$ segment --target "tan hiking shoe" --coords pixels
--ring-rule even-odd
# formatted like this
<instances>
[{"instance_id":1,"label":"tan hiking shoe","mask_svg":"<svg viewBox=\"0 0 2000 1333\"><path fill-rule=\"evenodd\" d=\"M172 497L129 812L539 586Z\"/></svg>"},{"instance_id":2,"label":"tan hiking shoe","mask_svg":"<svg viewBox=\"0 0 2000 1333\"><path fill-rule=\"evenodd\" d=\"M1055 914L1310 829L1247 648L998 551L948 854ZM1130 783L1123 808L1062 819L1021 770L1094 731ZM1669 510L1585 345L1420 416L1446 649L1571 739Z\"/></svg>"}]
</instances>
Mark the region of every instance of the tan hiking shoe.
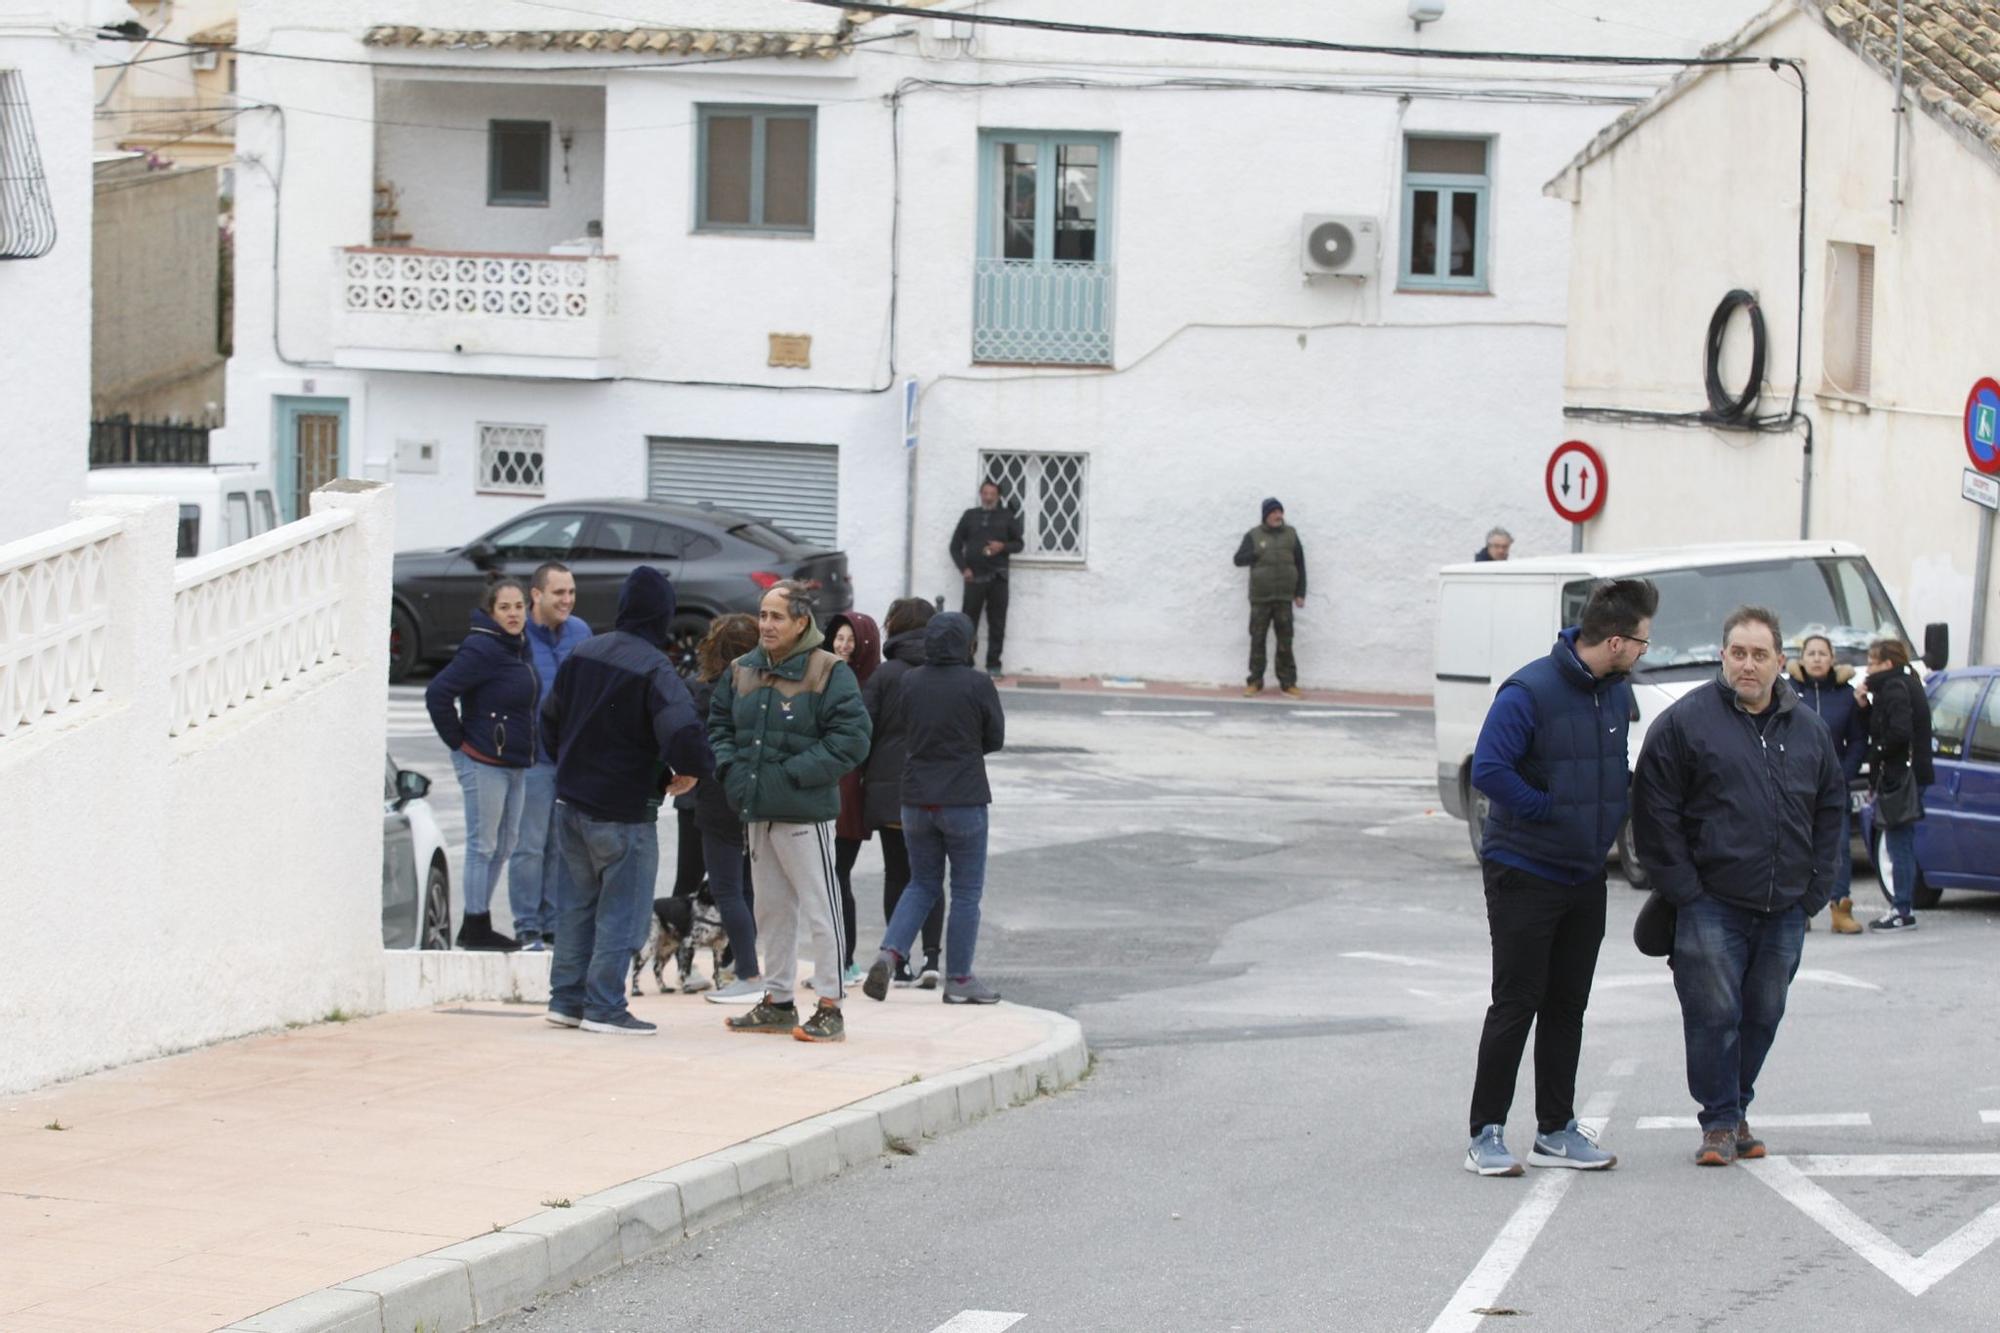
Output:
<instances>
[{"instance_id":1,"label":"tan hiking shoe","mask_svg":"<svg viewBox=\"0 0 2000 1333\"><path fill-rule=\"evenodd\" d=\"M1830 906L1831 927L1834 933L1849 934L1862 933L1864 927L1854 919L1851 898L1843 898L1833 902Z\"/></svg>"},{"instance_id":2,"label":"tan hiking shoe","mask_svg":"<svg viewBox=\"0 0 2000 1333\"><path fill-rule=\"evenodd\" d=\"M1734 1136L1735 1154L1738 1160L1756 1160L1766 1157L1766 1147L1763 1141L1755 1136L1745 1120L1737 1126Z\"/></svg>"},{"instance_id":3,"label":"tan hiking shoe","mask_svg":"<svg viewBox=\"0 0 2000 1333\"><path fill-rule=\"evenodd\" d=\"M1298 687L1294 685L1281 687L1281 693L1288 697L1296 699L1303 697L1303 691Z\"/></svg>"},{"instance_id":4,"label":"tan hiking shoe","mask_svg":"<svg viewBox=\"0 0 2000 1333\"><path fill-rule=\"evenodd\" d=\"M1695 1155L1695 1163L1700 1166L1720 1166L1732 1164L1736 1158L1736 1130L1732 1128L1718 1128L1704 1132L1701 1144Z\"/></svg>"},{"instance_id":5,"label":"tan hiking shoe","mask_svg":"<svg viewBox=\"0 0 2000 1333\"><path fill-rule=\"evenodd\" d=\"M1260 683L1250 683L1245 686L1243 690L1244 697L1255 697L1262 694L1264 686Z\"/></svg>"}]
</instances>

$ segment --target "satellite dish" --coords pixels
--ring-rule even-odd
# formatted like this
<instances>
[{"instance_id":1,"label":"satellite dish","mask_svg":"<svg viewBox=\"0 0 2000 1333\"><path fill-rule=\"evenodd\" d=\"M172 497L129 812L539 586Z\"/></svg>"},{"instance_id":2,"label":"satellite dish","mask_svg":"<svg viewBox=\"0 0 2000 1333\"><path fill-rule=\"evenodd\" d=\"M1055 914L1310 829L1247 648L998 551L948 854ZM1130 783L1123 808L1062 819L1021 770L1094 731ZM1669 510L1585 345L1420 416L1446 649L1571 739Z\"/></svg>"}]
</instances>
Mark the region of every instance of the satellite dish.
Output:
<instances>
[{"instance_id":1,"label":"satellite dish","mask_svg":"<svg viewBox=\"0 0 2000 1333\"><path fill-rule=\"evenodd\" d=\"M1322 222L1311 230L1307 239L1307 251L1313 263L1329 270L1338 270L1347 265L1354 257L1356 245L1353 233L1343 222Z\"/></svg>"}]
</instances>

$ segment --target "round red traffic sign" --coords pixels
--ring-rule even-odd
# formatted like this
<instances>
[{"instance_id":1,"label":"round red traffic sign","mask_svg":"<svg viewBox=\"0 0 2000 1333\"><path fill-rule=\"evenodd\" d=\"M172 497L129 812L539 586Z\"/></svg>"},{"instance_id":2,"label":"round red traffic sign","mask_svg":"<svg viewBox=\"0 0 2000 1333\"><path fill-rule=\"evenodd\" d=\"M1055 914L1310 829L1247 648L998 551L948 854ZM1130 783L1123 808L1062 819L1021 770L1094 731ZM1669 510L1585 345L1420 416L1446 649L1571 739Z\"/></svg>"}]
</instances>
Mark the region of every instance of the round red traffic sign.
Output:
<instances>
[{"instance_id":1,"label":"round red traffic sign","mask_svg":"<svg viewBox=\"0 0 2000 1333\"><path fill-rule=\"evenodd\" d=\"M1991 474L2000 473L2000 383L1988 376L1975 382L1968 396L1964 416L1964 442L1973 466L1981 472Z\"/></svg>"},{"instance_id":2,"label":"round red traffic sign","mask_svg":"<svg viewBox=\"0 0 2000 1333\"><path fill-rule=\"evenodd\" d=\"M1560 517L1574 523L1581 523L1595 516L1604 504L1607 487L1607 475L1602 458L1593 447L1583 441L1571 440L1559 445L1550 455L1545 475L1545 486L1548 500Z\"/></svg>"}]
</instances>

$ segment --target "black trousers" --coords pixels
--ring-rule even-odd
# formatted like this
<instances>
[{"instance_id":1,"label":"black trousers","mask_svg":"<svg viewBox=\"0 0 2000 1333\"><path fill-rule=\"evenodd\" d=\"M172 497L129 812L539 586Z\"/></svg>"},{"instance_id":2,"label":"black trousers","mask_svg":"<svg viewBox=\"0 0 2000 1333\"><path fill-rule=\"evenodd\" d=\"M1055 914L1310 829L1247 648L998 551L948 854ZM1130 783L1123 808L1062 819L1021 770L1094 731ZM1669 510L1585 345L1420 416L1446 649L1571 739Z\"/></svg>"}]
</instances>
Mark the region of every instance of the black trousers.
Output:
<instances>
[{"instance_id":1,"label":"black trousers","mask_svg":"<svg viewBox=\"0 0 2000 1333\"><path fill-rule=\"evenodd\" d=\"M972 620L977 635L982 610L986 618L985 661L987 669L997 671L1001 668L1009 595L1009 579L1004 576L995 576L986 581L969 583L964 586L963 613Z\"/></svg>"},{"instance_id":2,"label":"black trousers","mask_svg":"<svg viewBox=\"0 0 2000 1333\"><path fill-rule=\"evenodd\" d=\"M892 918L902 895L911 880L911 871L904 831L899 827L883 827L876 831L882 845L884 861L884 924ZM942 896L922 925L921 938L926 959L935 958L941 952L945 917L945 900Z\"/></svg>"},{"instance_id":3,"label":"black trousers","mask_svg":"<svg viewBox=\"0 0 2000 1333\"><path fill-rule=\"evenodd\" d=\"M1482 864L1492 949L1492 997L1483 1028L1470 1112L1470 1138L1488 1124L1505 1124L1530 1028L1535 1032L1536 1112L1539 1132L1558 1130L1574 1117L1575 1088L1584 1020L1606 917L1606 882L1603 871L1581 883L1566 886L1487 858Z\"/></svg>"},{"instance_id":4,"label":"black trousers","mask_svg":"<svg viewBox=\"0 0 2000 1333\"><path fill-rule=\"evenodd\" d=\"M679 898L692 898L698 896L706 877L706 863L702 834L695 824L696 812L691 809L677 809L676 814L677 850L676 874L671 896Z\"/></svg>"},{"instance_id":5,"label":"black trousers","mask_svg":"<svg viewBox=\"0 0 2000 1333\"><path fill-rule=\"evenodd\" d=\"M856 909L851 880L853 868L857 861L862 845L861 841L836 836L835 843L836 876L840 890L846 949L842 962L845 968L853 968L856 936Z\"/></svg>"}]
</instances>

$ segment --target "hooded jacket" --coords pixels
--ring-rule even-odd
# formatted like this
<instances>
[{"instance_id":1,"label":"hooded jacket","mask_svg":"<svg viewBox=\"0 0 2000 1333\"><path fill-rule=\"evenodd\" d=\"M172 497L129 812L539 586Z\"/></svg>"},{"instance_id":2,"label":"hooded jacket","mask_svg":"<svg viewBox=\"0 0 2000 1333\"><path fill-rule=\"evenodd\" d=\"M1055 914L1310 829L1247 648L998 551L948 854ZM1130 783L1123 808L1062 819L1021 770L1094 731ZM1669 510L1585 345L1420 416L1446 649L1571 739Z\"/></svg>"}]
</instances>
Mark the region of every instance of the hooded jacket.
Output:
<instances>
[{"instance_id":1,"label":"hooded jacket","mask_svg":"<svg viewBox=\"0 0 2000 1333\"><path fill-rule=\"evenodd\" d=\"M761 646L737 659L715 684L707 719L708 732L730 807L743 822L821 823L836 820L840 811L839 778L861 765L868 756L871 728L853 669L821 648L825 638L811 622L783 660L772 662Z\"/></svg>"},{"instance_id":2,"label":"hooded jacket","mask_svg":"<svg viewBox=\"0 0 2000 1333\"><path fill-rule=\"evenodd\" d=\"M873 618L861 613L847 612L835 616L829 621L826 633L830 643L842 624L846 624L854 634L855 644L848 661L862 690L865 708L867 685L882 661L881 631ZM871 831L864 814L864 765L844 774L840 781L840 809L836 829L836 837L857 842L867 840Z\"/></svg>"},{"instance_id":3,"label":"hooded jacket","mask_svg":"<svg viewBox=\"0 0 2000 1333\"><path fill-rule=\"evenodd\" d=\"M687 690L664 651L677 599L667 578L648 565L633 569L621 591L614 631L593 637L577 646L557 672L555 685L541 711L548 748L556 755L556 797L594 819L625 824L656 821L663 780L683 773L710 780L716 767L702 725Z\"/></svg>"},{"instance_id":4,"label":"hooded jacket","mask_svg":"<svg viewBox=\"0 0 2000 1333\"><path fill-rule=\"evenodd\" d=\"M541 693L540 682L521 634L508 634L482 610L472 612L470 631L450 663L433 678L425 690L425 703L440 739L453 752L468 744L478 759L504 767L531 767L538 751L536 709Z\"/></svg>"},{"instance_id":5,"label":"hooded jacket","mask_svg":"<svg viewBox=\"0 0 2000 1333\"><path fill-rule=\"evenodd\" d=\"M968 617L956 612L938 615L925 627L925 664L908 673L887 708L898 717L908 745L899 792L903 806L966 806L992 803L983 756L999 751L1004 745L1004 713L991 676L971 666L973 626Z\"/></svg>"},{"instance_id":6,"label":"hooded jacket","mask_svg":"<svg viewBox=\"0 0 2000 1333\"><path fill-rule=\"evenodd\" d=\"M873 724L871 750L864 781L864 820L868 830L901 823L901 783L907 748L902 717L893 704L907 673L925 663L925 627L921 627L892 636L885 646L885 659L864 688L864 703Z\"/></svg>"},{"instance_id":7,"label":"hooded jacket","mask_svg":"<svg viewBox=\"0 0 2000 1333\"><path fill-rule=\"evenodd\" d=\"M1712 683L1698 687L1666 709L1651 726L1633 778L1633 831L1639 858L1660 895L1681 907L1703 894L1744 909L1771 914L1799 904L1810 917L1829 901L1845 826L1847 791L1830 734L1782 676L1774 684L1774 710L1763 725L1738 707L1734 689L1719 671Z\"/></svg>"},{"instance_id":8,"label":"hooded jacket","mask_svg":"<svg viewBox=\"0 0 2000 1333\"><path fill-rule=\"evenodd\" d=\"M1911 771L1920 789L1935 782L1931 717L1928 699L1921 681L1910 668L1900 668L1871 673L1868 677L1871 702L1866 723L1872 788L1879 793L1885 784L1892 788L1900 784L1902 772Z\"/></svg>"},{"instance_id":9,"label":"hooded jacket","mask_svg":"<svg viewBox=\"0 0 2000 1333\"><path fill-rule=\"evenodd\" d=\"M1858 776L1867 752L1867 719L1855 698L1853 688L1854 668L1836 663L1827 678L1815 679L1806 673L1802 663L1795 660L1788 666L1787 673L1802 704L1819 716L1829 729L1845 777L1851 784Z\"/></svg>"},{"instance_id":10,"label":"hooded jacket","mask_svg":"<svg viewBox=\"0 0 2000 1333\"><path fill-rule=\"evenodd\" d=\"M1519 669L1501 685L1484 721L1474 753L1471 781L1492 803L1482 836L1482 855L1557 883L1577 884L1602 878L1607 854L1624 823L1628 804L1628 729L1632 706L1631 685L1623 674L1595 677L1576 652L1578 628L1564 629L1548 655Z\"/></svg>"}]
</instances>

